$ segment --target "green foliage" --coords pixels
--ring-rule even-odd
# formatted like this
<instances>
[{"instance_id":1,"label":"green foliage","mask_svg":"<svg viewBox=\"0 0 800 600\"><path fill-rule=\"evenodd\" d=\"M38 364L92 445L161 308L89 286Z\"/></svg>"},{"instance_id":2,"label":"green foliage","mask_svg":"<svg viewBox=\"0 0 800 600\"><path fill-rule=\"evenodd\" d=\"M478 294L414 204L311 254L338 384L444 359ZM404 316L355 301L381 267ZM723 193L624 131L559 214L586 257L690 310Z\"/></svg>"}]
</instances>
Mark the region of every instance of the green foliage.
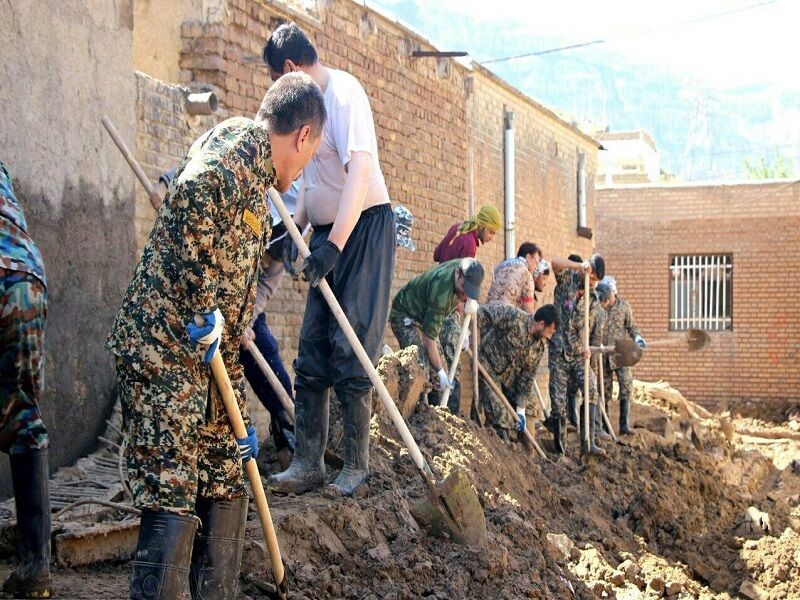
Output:
<instances>
[{"instance_id":1,"label":"green foliage","mask_svg":"<svg viewBox=\"0 0 800 600\"><path fill-rule=\"evenodd\" d=\"M768 160L762 156L760 159L746 159L744 167L744 175L746 179L766 179L789 178L794 177L794 167L792 161L783 156Z\"/></svg>"}]
</instances>

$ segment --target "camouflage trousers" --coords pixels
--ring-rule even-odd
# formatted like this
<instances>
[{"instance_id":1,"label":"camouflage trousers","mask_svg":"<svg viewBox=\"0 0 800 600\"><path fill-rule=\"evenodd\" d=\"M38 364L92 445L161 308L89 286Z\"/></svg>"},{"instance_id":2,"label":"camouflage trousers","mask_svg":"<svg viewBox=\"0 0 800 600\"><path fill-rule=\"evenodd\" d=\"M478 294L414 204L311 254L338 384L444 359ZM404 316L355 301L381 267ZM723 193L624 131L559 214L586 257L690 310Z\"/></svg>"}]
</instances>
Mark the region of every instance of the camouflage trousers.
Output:
<instances>
[{"instance_id":1,"label":"camouflage trousers","mask_svg":"<svg viewBox=\"0 0 800 600\"><path fill-rule=\"evenodd\" d=\"M585 364L583 359L566 360L563 356L556 356L551 354L549 360L550 379L549 388L551 403L551 415L560 419L566 418L566 409L568 389L572 383L581 393L584 388L584 371ZM588 374L589 380L590 404L596 404L598 392L597 377L591 368Z\"/></svg>"},{"instance_id":2,"label":"camouflage trousers","mask_svg":"<svg viewBox=\"0 0 800 600\"><path fill-rule=\"evenodd\" d=\"M622 367L617 369L611 370L607 360L604 364L604 393L607 406L612 399L613 381L613 377L616 376L619 389L618 399L621 403L629 403L632 395L633 381L632 372L630 367Z\"/></svg>"},{"instance_id":3,"label":"camouflage trousers","mask_svg":"<svg viewBox=\"0 0 800 600\"><path fill-rule=\"evenodd\" d=\"M511 415L505 406L486 382L484 377L479 377L479 392L481 409L486 420L486 424L496 428L510 430L516 428L516 418ZM500 385L499 379L492 371L490 365L482 360L482 365L490 375L495 383ZM502 390L505 394L507 390Z\"/></svg>"},{"instance_id":4,"label":"camouflage trousers","mask_svg":"<svg viewBox=\"0 0 800 600\"><path fill-rule=\"evenodd\" d=\"M175 382L175 390L156 385L122 360L116 359L117 382L122 404L123 426L128 439L126 454L128 476L132 489L134 506L141 509L162 510L185 514L194 512L196 498L230 499L246 495L239 452L224 407L215 406L220 402L218 393L211 394L211 382L205 389L188 380L183 383ZM242 394L236 394L242 411ZM234 380L234 389L240 388Z\"/></svg>"},{"instance_id":5,"label":"camouflage trousers","mask_svg":"<svg viewBox=\"0 0 800 600\"><path fill-rule=\"evenodd\" d=\"M49 444L48 434L40 413L39 402L43 391L44 327L46 315L46 290L44 284L35 276L19 271L0 269L0 378L0 451L12 454L22 454L35 450L47 448Z\"/></svg>"}]
</instances>

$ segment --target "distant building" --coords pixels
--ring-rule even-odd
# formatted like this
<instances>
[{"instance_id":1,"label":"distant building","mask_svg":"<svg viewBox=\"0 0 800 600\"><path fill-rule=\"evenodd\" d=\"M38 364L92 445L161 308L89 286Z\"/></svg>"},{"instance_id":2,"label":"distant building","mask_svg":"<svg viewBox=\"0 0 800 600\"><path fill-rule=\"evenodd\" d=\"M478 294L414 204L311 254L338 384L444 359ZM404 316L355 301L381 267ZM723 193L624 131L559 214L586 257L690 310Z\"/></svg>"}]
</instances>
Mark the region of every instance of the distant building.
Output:
<instances>
[{"instance_id":1,"label":"distant building","mask_svg":"<svg viewBox=\"0 0 800 600\"><path fill-rule=\"evenodd\" d=\"M598 132L594 136L603 146L605 151L598 154L598 169L595 182L598 187L618 185L658 183L660 179L660 158L654 139L648 132L641 130L634 131L604 132Z\"/></svg>"}]
</instances>

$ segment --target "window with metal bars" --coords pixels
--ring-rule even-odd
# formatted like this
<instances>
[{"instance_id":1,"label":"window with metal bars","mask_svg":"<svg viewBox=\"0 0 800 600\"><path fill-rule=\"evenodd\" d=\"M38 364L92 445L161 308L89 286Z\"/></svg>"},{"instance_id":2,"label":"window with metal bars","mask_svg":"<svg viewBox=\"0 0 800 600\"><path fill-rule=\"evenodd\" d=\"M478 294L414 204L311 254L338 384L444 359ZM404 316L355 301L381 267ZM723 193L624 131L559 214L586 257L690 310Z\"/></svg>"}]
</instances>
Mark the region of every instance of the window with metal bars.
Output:
<instances>
[{"instance_id":1,"label":"window with metal bars","mask_svg":"<svg viewBox=\"0 0 800 600\"><path fill-rule=\"evenodd\" d=\"M713 255L684 255L672 256L670 262L670 311L669 330L674 331L682 331L690 329L700 329L710 331L732 330L732 254L715 254Z\"/></svg>"}]
</instances>

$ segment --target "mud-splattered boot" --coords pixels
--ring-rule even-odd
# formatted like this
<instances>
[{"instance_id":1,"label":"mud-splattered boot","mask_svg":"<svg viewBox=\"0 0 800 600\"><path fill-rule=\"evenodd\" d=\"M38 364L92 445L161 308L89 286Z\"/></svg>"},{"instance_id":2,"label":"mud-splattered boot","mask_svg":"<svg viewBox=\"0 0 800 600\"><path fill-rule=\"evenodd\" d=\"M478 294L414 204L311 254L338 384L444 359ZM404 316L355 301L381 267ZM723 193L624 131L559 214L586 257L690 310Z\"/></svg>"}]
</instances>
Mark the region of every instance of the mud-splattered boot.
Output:
<instances>
[{"instance_id":1,"label":"mud-splattered boot","mask_svg":"<svg viewBox=\"0 0 800 600\"><path fill-rule=\"evenodd\" d=\"M243 550L247 513L248 498L244 496L230 500L213 500L205 498L197 498L196 513L202 522L194 540L189 581L192 600L224 600L237 597L237 586Z\"/></svg>"},{"instance_id":2,"label":"mud-splattered boot","mask_svg":"<svg viewBox=\"0 0 800 600\"><path fill-rule=\"evenodd\" d=\"M10 455L11 474L15 500L17 523L17 550L20 566L10 574L3 585L3 591L15 598L50 598L52 593L49 568L50 552L51 518L48 484L49 480L48 461L48 451L44 449L21 454Z\"/></svg>"},{"instance_id":3,"label":"mud-splattered boot","mask_svg":"<svg viewBox=\"0 0 800 600\"><path fill-rule=\"evenodd\" d=\"M328 433L329 403L327 390L318 391L301 388L296 390L295 407L296 418L295 429L295 452L290 467L283 472L270 476L268 484L273 492L286 494L293 493L298 494L322 487L325 483L326 475L324 456Z\"/></svg>"},{"instance_id":4,"label":"mud-splattered boot","mask_svg":"<svg viewBox=\"0 0 800 600\"><path fill-rule=\"evenodd\" d=\"M130 600L184 600L187 596L189 575L192 552L192 546L197 526L197 518L164 511L143 510L142 515L136 552L134 558L130 592Z\"/></svg>"},{"instance_id":5,"label":"mud-splattered boot","mask_svg":"<svg viewBox=\"0 0 800 600\"><path fill-rule=\"evenodd\" d=\"M590 429L589 444L590 442L589 454L597 456L605 456L606 452L596 444L597 437L597 433L600 428L598 424L598 419L601 411L597 405L592 404L590 407Z\"/></svg>"},{"instance_id":6,"label":"mud-splattered boot","mask_svg":"<svg viewBox=\"0 0 800 600\"><path fill-rule=\"evenodd\" d=\"M566 437L567 417L558 417L552 414L550 428L553 434L554 451L556 455L561 456L566 454Z\"/></svg>"},{"instance_id":7,"label":"mud-splattered boot","mask_svg":"<svg viewBox=\"0 0 800 600\"><path fill-rule=\"evenodd\" d=\"M620 398L619 432L620 435L628 435L632 434L632 430L630 429L628 420L629 416L630 401L626 398Z\"/></svg>"},{"instance_id":8,"label":"mud-splattered boot","mask_svg":"<svg viewBox=\"0 0 800 600\"><path fill-rule=\"evenodd\" d=\"M595 429L595 434L596 438L603 440L612 440L610 433L608 432L603 419L601 410L596 405L592 405L596 408L594 421L593 422Z\"/></svg>"},{"instance_id":9,"label":"mud-splattered boot","mask_svg":"<svg viewBox=\"0 0 800 600\"><path fill-rule=\"evenodd\" d=\"M351 496L359 485L366 480L369 474L369 440L370 408L370 392L346 393L340 398L342 405L344 465L339 475L330 487L346 496Z\"/></svg>"}]
</instances>

